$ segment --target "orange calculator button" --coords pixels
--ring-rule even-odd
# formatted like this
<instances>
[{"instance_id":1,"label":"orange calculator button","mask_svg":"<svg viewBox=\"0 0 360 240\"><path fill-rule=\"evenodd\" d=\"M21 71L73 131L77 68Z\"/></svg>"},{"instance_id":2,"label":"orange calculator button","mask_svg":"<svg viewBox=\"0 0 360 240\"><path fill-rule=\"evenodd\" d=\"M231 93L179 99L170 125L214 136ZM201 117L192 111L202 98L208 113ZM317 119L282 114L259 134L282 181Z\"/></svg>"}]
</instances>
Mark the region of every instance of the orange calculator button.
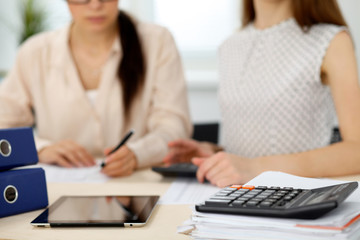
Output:
<instances>
[{"instance_id":1,"label":"orange calculator button","mask_svg":"<svg viewBox=\"0 0 360 240\"><path fill-rule=\"evenodd\" d=\"M255 187L250 185L246 185L241 188L246 189L252 190L256 188Z\"/></svg>"},{"instance_id":2,"label":"orange calculator button","mask_svg":"<svg viewBox=\"0 0 360 240\"><path fill-rule=\"evenodd\" d=\"M234 188L241 189L242 187L242 185L233 185L229 188Z\"/></svg>"}]
</instances>

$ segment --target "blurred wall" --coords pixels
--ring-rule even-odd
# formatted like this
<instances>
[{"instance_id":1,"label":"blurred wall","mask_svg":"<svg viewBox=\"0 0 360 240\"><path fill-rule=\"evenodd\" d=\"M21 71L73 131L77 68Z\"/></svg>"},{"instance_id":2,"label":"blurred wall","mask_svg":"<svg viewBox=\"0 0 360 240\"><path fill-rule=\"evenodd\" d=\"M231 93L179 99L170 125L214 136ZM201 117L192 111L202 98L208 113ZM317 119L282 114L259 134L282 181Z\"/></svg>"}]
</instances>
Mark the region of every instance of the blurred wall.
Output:
<instances>
[{"instance_id":1,"label":"blurred wall","mask_svg":"<svg viewBox=\"0 0 360 240\"><path fill-rule=\"evenodd\" d=\"M191 67L197 64L187 60L184 64L187 71L189 101L192 118L194 122L207 122L220 121L220 114L217 99L217 82L216 67L212 62L210 68L214 71L206 73L202 73L202 76L194 76ZM17 48L20 40L22 28L21 7L21 0L0 0L0 79L3 74L10 69L13 64L15 57ZM358 62L358 69L360 69L360 13L359 15L360 4L360 0L337 0L344 14L347 21L355 43L356 51ZM62 0L37 0L40 2L39 7L43 8L46 12L48 17L46 23L47 29L54 29L62 26L66 23L70 21L70 16L67 11L66 1ZM152 12L148 10L153 6L151 0L121 0L120 5L137 16L142 19L148 20L153 18ZM192 79L201 79L201 81L195 81ZM187 57L183 56L184 60Z\"/></svg>"},{"instance_id":2,"label":"blurred wall","mask_svg":"<svg viewBox=\"0 0 360 240\"><path fill-rule=\"evenodd\" d=\"M9 70L13 64L15 58L16 52L19 42L21 38L22 27L21 10L21 3L17 0L0 0L0 72L5 72Z\"/></svg>"}]
</instances>

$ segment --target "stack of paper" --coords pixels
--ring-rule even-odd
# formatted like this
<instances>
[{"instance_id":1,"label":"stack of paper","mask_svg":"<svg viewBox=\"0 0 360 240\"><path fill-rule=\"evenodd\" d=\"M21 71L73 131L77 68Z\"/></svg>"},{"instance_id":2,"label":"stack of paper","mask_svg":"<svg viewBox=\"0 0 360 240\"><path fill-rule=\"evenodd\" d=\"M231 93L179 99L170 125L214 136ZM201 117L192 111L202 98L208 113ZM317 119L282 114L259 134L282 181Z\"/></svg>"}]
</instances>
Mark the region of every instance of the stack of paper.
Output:
<instances>
[{"instance_id":1,"label":"stack of paper","mask_svg":"<svg viewBox=\"0 0 360 240\"><path fill-rule=\"evenodd\" d=\"M192 236L195 239L315 239L360 239L360 191L358 188L348 199L337 208L320 218L313 220L287 219L233 215L221 214L202 213L198 212L194 209L190 220L186 221L182 226L178 227L178 232ZM304 178L277 172L265 172L246 184L260 186L273 186L303 188L309 189L341 183L341 181L322 179L316 179Z\"/></svg>"}]
</instances>

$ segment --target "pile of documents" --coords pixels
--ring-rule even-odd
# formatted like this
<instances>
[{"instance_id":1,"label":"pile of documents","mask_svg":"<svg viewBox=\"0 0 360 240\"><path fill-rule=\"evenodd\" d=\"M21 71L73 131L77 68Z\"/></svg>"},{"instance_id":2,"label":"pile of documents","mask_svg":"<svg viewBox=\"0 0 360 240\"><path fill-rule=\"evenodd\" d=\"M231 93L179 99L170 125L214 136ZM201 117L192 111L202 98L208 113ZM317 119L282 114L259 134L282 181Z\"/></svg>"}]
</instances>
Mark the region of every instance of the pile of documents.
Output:
<instances>
[{"instance_id":1,"label":"pile of documents","mask_svg":"<svg viewBox=\"0 0 360 240\"><path fill-rule=\"evenodd\" d=\"M197 212L194 207L191 218L178 227L178 233L186 234L191 236L195 239L295 239L360 239L360 190L356 189L338 208L315 220L289 219L247 216L221 214L203 213ZM311 189L335 184L344 183L339 181L324 179L316 179L304 178L278 172L265 172L247 183L249 185L260 186L273 186L303 188Z\"/></svg>"}]
</instances>

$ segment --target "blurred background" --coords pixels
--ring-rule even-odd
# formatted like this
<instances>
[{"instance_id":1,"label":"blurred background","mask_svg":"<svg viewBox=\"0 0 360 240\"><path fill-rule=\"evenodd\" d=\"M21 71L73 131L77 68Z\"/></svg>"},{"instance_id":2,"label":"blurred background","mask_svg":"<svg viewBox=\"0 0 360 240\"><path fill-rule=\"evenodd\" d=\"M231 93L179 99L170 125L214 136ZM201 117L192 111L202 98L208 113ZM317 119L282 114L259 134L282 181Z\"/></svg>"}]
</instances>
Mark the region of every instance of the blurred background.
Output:
<instances>
[{"instance_id":1,"label":"blurred background","mask_svg":"<svg viewBox=\"0 0 360 240\"><path fill-rule=\"evenodd\" d=\"M217 101L217 87L218 83L216 55L218 47L229 35L238 30L241 24L241 0L120 0L120 7L142 20L156 23L167 27L173 34L181 54L187 80L190 107L193 123L204 123L219 122L220 116ZM0 0L0 81L11 68L15 58L18 46L28 37L40 31L57 29L72 21L65 0ZM337 0L347 21L355 43L358 65L360 70L360 16L359 12L360 6L360 0Z\"/></svg>"}]
</instances>

